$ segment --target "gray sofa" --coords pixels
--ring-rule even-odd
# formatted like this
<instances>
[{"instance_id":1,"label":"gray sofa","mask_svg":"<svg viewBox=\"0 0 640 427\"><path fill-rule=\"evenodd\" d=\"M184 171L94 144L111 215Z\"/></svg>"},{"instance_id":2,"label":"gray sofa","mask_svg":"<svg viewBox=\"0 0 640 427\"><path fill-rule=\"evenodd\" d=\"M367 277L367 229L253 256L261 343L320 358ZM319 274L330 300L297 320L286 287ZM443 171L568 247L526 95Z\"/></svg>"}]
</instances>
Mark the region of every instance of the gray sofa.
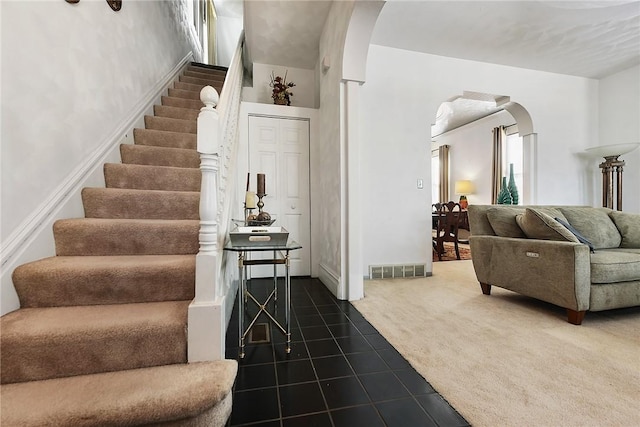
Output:
<instances>
[{"instance_id":1,"label":"gray sofa","mask_svg":"<svg viewBox=\"0 0 640 427\"><path fill-rule=\"evenodd\" d=\"M468 210L471 234L470 241L474 269L484 294L489 295L492 285L507 289L566 308L569 323L580 325L587 311L599 311L640 305L640 215L616 211L610 209L578 206L520 206L498 205L469 205Z\"/></svg>"}]
</instances>

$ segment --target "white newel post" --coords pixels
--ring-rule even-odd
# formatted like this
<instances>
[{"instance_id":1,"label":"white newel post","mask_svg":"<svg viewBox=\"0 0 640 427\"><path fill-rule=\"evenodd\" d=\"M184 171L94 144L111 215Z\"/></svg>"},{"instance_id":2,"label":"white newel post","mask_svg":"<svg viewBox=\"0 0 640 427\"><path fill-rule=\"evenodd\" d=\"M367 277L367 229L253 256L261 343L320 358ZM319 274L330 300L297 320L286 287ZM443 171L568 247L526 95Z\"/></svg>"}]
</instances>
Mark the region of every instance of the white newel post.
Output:
<instances>
[{"instance_id":1,"label":"white newel post","mask_svg":"<svg viewBox=\"0 0 640 427\"><path fill-rule=\"evenodd\" d=\"M212 86L206 86L201 90L200 97L205 105L200 111L197 121L197 148L201 161L200 168L202 176L200 199L200 230L199 237L200 247L196 259L195 297L189 308L188 321L188 360L191 362L224 359L224 306L218 298L218 229L217 216L218 212L219 128L218 113L215 108L219 99L217 91Z\"/></svg>"}]
</instances>

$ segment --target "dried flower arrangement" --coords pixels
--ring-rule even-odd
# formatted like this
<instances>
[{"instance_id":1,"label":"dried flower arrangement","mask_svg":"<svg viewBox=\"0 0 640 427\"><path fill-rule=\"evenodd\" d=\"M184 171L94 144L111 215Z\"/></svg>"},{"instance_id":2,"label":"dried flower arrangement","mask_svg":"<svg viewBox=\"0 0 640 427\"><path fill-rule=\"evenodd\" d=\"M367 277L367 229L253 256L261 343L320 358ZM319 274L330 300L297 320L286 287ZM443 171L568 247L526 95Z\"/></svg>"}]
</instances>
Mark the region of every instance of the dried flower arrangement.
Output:
<instances>
[{"instance_id":1,"label":"dried flower arrangement","mask_svg":"<svg viewBox=\"0 0 640 427\"><path fill-rule=\"evenodd\" d=\"M272 87L272 97L275 104L286 105L291 105L290 97L294 95L289 89L295 86L295 83L286 81L288 71L285 71L284 78L280 76L276 76L272 70L271 78L270 87Z\"/></svg>"}]
</instances>

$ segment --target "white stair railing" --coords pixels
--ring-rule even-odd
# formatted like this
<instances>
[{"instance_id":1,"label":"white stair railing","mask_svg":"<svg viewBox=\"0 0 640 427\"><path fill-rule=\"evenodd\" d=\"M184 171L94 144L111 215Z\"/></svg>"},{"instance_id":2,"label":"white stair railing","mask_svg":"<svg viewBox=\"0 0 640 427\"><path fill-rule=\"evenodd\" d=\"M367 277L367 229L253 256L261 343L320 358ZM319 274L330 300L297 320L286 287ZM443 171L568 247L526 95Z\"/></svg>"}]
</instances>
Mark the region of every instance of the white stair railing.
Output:
<instances>
[{"instance_id":1,"label":"white stair railing","mask_svg":"<svg viewBox=\"0 0 640 427\"><path fill-rule=\"evenodd\" d=\"M195 297L189 307L188 324L188 362L223 359L226 355L224 346L227 318L226 312L232 305L235 293L231 286L232 279L223 249L230 225L235 193L235 170L238 141L238 124L243 76L242 49L244 38L242 33L230 67L227 72L220 99L216 90L210 86L203 88L200 95L202 101L205 105L200 111L197 122L197 150L200 155L202 177L200 199L200 213L199 252L196 257L196 272Z\"/></svg>"}]
</instances>

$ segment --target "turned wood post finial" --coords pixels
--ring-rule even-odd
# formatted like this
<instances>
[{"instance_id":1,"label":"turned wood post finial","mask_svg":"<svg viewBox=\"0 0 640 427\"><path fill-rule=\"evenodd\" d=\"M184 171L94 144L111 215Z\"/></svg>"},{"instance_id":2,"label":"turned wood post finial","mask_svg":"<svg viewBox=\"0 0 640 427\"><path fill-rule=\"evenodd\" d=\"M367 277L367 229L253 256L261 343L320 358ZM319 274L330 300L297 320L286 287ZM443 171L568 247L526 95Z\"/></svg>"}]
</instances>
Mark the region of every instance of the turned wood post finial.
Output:
<instances>
[{"instance_id":1,"label":"turned wood post finial","mask_svg":"<svg viewBox=\"0 0 640 427\"><path fill-rule=\"evenodd\" d=\"M202 88L200 94L200 98L205 106L204 108L215 108L219 101L219 95L216 89L211 86L206 86Z\"/></svg>"}]
</instances>

